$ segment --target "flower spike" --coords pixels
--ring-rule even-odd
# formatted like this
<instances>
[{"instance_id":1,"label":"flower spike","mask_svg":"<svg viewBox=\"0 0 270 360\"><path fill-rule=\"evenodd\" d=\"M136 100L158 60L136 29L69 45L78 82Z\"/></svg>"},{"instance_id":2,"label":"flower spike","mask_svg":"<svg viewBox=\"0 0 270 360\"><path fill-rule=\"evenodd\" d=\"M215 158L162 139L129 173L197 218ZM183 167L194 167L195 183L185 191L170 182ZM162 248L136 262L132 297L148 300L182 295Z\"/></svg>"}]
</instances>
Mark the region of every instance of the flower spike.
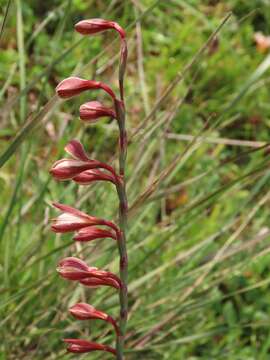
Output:
<instances>
[{"instance_id":1,"label":"flower spike","mask_svg":"<svg viewBox=\"0 0 270 360\"><path fill-rule=\"evenodd\" d=\"M54 219L51 228L53 232L59 233L63 233L76 231L81 229L87 227L94 225L104 225L112 228L118 235L119 229L113 222L91 216L70 206L58 203L52 203L52 205L63 212L58 217Z\"/></svg>"},{"instance_id":2,"label":"flower spike","mask_svg":"<svg viewBox=\"0 0 270 360\"><path fill-rule=\"evenodd\" d=\"M79 303L72 306L69 310L69 311L76 319L81 320L85 320L100 319L112 324L114 328L117 335L119 335L120 332L118 326L113 318L107 314L94 308L93 306L85 303Z\"/></svg>"},{"instance_id":3,"label":"flower spike","mask_svg":"<svg viewBox=\"0 0 270 360\"><path fill-rule=\"evenodd\" d=\"M80 110L80 119L92 123L97 121L99 118L108 116L106 117L116 118L116 115L114 110L103 105L98 101L91 101L81 105Z\"/></svg>"},{"instance_id":4,"label":"flower spike","mask_svg":"<svg viewBox=\"0 0 270 360\"><path fill-rule=\"evenodd\" d=\"M127 141L125 100L124 91L124 81L127 63L128 50L125 31L117 22L100 19L83 20L75 25L76 31L83 35L93 35L108 30L116 30L120 37L120 53L119 57L118 88L119 98L113 90L105 83L98 81L84 79L72 76L60 82L56 88L56 93L60 98L67 99L74 97L88 90L102 90L109 94L114 107L108 107L97 101L87 102L80 106L80 117L83 122L94 123L104 116L117 120L119 132L119 174L108 164L89 158L81 143L76 140L70 141L65 148L70 157L59 160L52 166L51 173L56 180L71 180L80 185L87 185L97 181L109 181L115 185L119 201L119 227L110 221L89 215L70 206L57 203L52 204L62 212L52 221L51 229L57 233L74 232L74 241L89 242L97 239L110 238L117 241L119 256L119 277L111 272L88 266L83 260L73 257L69 257L60 261L57 268L59 275L68 280L77 281L82 285L88 287L109 286L118 290L120 303L119 324L109 315L85 303L78 303L70 308L70 313L76 318L82 320L100 319L113 325L116 335L116 344L115 348L85 340L77 339L67 339L63 340L68 344L67 351L74 353L86 353L94 351L105 351L117 356L117 359L124 359L126 327L128 315L128 290L127 286L128 264L128 256L126 246L126 232L128 216L128 202L126 192L126 171Z\"/></svg>"},{"instance_id":5,"label":"flower spike","mask_svg":"<svg viewBox=\"0 0 270 360\"><path fill-rule=\"evenodd\" d=\"M119 24L115 22L102 19L88 19L90 20L85 20L78 22L75 26L75 30L81 34L84 35L92 35L103 32L110 29L113 29L117 31L122 39L125 38L126 35L124 30Z\"/></svg>"},{"instance_id":6,"label":"flower spike","mask_svg":"<svg viewBox=\"0 0 270 360\"><path fill-rule=\"evenodd\" d=\"M73 353L87 353L95 351L103 351L111 353L115 355L116 355L116 350L109 346L92 342L86 340L76 339L64 339L64 342L68 344L67 351Z\"/></svg>"},{"instance_id":7,"label":"flower spike","mask_svg":"<svg viewBox=\"0 0 270 360\"><path fill-rule=\"evenodd\" d=\"M69 77L60 82L56 88L56 92L59 97L64 99L68 99L78 95L82 92L89 90L96 90L101 89L108 93L114 100L116 97L112 89L107 85L103 83L98 81L82 79L78 77Z\"/></svg>"}]
</instances>

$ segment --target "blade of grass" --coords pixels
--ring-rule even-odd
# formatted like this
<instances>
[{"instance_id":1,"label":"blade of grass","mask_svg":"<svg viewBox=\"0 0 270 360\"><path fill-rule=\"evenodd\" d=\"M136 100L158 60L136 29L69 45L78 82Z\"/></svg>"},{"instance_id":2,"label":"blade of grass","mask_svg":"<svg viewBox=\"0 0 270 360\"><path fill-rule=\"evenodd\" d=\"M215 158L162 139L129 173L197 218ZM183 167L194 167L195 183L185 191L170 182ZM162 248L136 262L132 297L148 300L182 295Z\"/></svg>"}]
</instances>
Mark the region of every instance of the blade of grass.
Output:
<instances>
[{"instance_id":1,"label":"blade of grass","mask_svg":"<svg viewBox=\"0 0 270 360\"><path fill-rule=\"evenodd\" d=\"M7 19L10 7L11 1L12 0L8 0L8 1L4 15L3 21L1 26L0 35L0 42L3 34Z\"/></svg>"}]
</instances>

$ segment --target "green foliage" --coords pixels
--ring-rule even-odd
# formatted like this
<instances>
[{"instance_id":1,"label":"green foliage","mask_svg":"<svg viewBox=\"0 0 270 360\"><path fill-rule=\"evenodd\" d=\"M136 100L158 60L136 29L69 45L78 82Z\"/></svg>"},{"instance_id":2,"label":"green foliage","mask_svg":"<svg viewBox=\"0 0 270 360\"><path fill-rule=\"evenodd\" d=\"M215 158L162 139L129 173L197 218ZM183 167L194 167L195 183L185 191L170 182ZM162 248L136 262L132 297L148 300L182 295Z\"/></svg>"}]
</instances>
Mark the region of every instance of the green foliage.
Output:
<instances>
[{"instance_id":1,"label":"green foliage","mask_svg":"<svg viewBox=\"0 0 270 360\"><path fill-rule=\"evenodd\" d=\"M54 88L59 81L72 74L98 78L115 86L115 56L119 46L111 33L84 40L73 31L73 24L81 18L100 17L114 19L128 29L130 55L126 85L129 135L132 141L129 147L128 166L130 214L128 243L130 262L130 313L127 360L196 359L268 360L270 348L269 325L270 282L269 277L269 177L269 150L261 142L269 142L270 111L269 102L269 52L259 52L254 41L254 34L259 31L270 36L269 1L216 0L126 1L12 1L1 39L1 65L0 186L2 210L0 216L0 315L0 360L30 359L72 359L66 354L61 338L70 336L97 339L102 329L97 321L84 328L68 316L67 308L75 302L84 299L114 315L118 313L116 292L107 289L87 290L58 278L54 269L59 259L72 254L83 255L90 265L108 268L114 272L117 268L117 251L109 240L80 247L73 244L70 236L56 236L49 231L50 219L56 215L49 205L54 200L77 206L91 214L111 219L117 216L116 198L109 184L97 184L87 190L66 182L60 183L51 180L48 172L52 163L63 156L63 149L69 138L81 139L93 158L116 164L117 133L115 124L104 120L91 127L80 124L77 107L89 98L89 93L64 104L54 97ZM234 12L204 53L196 54L229 11ZM158 103L168 86L173 83L180 71L183 76L164 100ZM102 339L111 344L114 338L109 331ZM90 96L108 102L99 92ZM94 353L82 359L100 359L99 355ZM6 2L0 0L3 21ZM144 117L156 106L151 118ZM193 66L186 68L195 55ZM21 30L16 20L21 16ZM142 123L142 130L135 132Z\"/></svg>"}]
</instances>

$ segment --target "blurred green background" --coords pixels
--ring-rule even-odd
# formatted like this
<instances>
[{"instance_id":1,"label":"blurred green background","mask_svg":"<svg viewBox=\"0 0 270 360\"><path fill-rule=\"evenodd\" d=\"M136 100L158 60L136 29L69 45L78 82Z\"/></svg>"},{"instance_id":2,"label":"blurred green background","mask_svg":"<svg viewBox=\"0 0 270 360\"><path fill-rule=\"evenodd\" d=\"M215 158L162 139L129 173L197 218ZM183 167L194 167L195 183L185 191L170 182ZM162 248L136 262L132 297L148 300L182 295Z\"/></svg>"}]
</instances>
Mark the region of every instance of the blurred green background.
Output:
<instances>
[{"instance_id":1,"label":"blurred green background","mask_svg":"<svg viewBox=\"0 0 270 360\"><path fill-rule=\"evenodd\" d=\"M92 158L114 163L117 150L117 126L106 119L91 127L81 123L78 116L78 108L84 101L98 99L110 103L100 92L84 94L67 102L58 101L54 96L55 86L63 79L73 74L101 80L117 88L118 43L112 31L92 38L82 37L73 31L73 24L82 19L97 17L115 20L127 29L129 52L126 85L129 136L132 140L128 157L128 192L130 207L128 246L130 262L130 317L127 336L127 360L144 359L155 360L208 359L257 360L270 359L270 285L269 270L270 230L269 226L270 182L269 154L270 116L270 0L170 0L166 1L142 0L64 0L60 1L0 0L1 10L0 133L0 194L1 198L0 239L0 359L71 359L76 357L66 354L63 337L80 337L111 344L115 341L109 327L97 321L89 323L76 321L68 315L68 307L81 299L117 317L118 307L115 291L108 289L89 290L59 278L55 270L58 260L71 255L83 257L90 265L117 271L118 265L117 248L108 240L75 246L70 235L56 236L49 231L50 220L57 214L50 204L53 200L75 206L93 215L114 219L117 214L117 198L110 184L98 184L85 188L67 182L57 183L51 179L48 172L53 162L63 157L65 144L72 138L81 139ZM82 359L109 359L110 355L95 353L81 356Z\"/></svg>"}]
</instances>

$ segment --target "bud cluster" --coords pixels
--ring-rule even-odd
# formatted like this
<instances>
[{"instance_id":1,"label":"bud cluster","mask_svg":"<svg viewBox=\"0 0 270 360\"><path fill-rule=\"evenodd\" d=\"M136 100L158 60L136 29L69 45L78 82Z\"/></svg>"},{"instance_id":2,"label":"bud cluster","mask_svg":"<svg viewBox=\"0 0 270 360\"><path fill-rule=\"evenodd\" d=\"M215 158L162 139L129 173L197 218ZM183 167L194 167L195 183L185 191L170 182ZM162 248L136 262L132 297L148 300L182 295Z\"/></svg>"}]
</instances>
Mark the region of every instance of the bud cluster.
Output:
<instances>
[{"instance_id":1,"label":"bud cluster","mask_svg":"<svg viewBox=\"0 0 270 360\"><path fill-rule=\"evenodd\" d=\"M125 112L123 83L127 60L127 48L124 30L115 22L101 19L82 20L75 25L75 30L83 35L93 35L111 29L117 31L120 37L121 45L119 65L119 89L120 99L118 99L114 91L106 84L99 81L83 79L76 77L70 77L60 82L56 89L57 94L60 98L68 99L90 90L104 90L112 100L112 107L108 107L97 101L90 101L80 106L79 112L81 121L89 124L97 122L101 117L108 117L117 121L119 128L119 173L109 164L89 158L82 144L76 140L72 140L65 146L65 150L70 157L64 158L55 162L50 170L51 175L58 181L72 181L79 185L89 185L94 182L105 181L112 183L116 188L119 199L119 226L111 221L87 214L73 207L55 202L53 206L61 212L52 222L51 229L56 233L73 233L74 241L83 243L106 238L114 240L118 247L120 259L120 276L106 270L102 270L88 265L84 260L74 257L67 257L58 262L57 271L61 277L67 280L77 282L85 287L94 288L105 286L113 288L119 293L120 308L118 321L109 315L87 303L77 303L69 309L70 315L79 320L102 320L112 325L116 338L116 348L81 339L64 339L68 351L74 353L86 353L94 351L101 351L110 353L116 356L119 360L123 359L125 329L127 320L127 259L125 231L126 233L127 203L125 188L125 176L124 172L126 152Z\"/></svg>"}]
</instances>

